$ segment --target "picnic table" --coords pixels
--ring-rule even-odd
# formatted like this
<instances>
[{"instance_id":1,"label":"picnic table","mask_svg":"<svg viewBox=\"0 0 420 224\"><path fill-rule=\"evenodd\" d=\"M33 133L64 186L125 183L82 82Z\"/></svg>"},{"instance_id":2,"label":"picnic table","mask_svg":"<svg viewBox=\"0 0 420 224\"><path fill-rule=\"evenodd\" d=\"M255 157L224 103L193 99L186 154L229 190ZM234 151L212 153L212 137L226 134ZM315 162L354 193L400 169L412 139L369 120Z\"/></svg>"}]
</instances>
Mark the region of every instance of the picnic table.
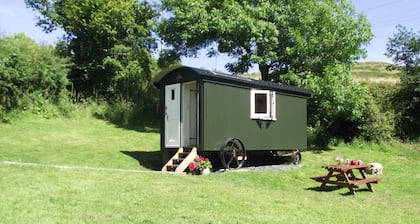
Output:
<instances>
[{"instance_id":1,"label":"picnic table","mask_svg":"<svg viewBox=\"0 0 420 224\"><path fill-rule=\"evenodd\" d=\"M328 170L328 174L319 176L311 177L314 181L321 182L321 188L325 188L326 184L331 184L343 187L348 187L351 194L355 195L354 188L358 188L361 184L366 184L368 189L372 192L374 191L371 185L373 183L378 183L381 179L378 177L374 177L368 178L364 170L370 166L367 164L354 165L346 164L339 164L337 165L327 165L321 166L327 170ZM354 170L358 170L361 176L357 178L353 171Z\"/></svg>"}]
</instances>

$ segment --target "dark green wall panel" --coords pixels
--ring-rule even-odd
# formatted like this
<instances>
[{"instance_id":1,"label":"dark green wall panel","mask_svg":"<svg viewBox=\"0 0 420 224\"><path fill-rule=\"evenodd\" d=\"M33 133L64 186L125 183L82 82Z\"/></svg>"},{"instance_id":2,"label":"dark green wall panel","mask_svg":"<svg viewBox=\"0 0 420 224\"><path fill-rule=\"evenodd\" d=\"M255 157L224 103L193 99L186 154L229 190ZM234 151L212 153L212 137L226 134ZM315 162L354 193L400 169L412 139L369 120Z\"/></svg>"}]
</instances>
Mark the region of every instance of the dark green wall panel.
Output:
<instances>
[{"instance_id":1,"label":"dark green wall panel","mask_svg":"<svg viewBox=\"0 0 420 224\"><path fill-rule=\"evenodd\" d=\"M277 94L276 97L276 105L277 121L259 121L250 119L250 89L228 86L212 83L205 82L203 85L202 100L202 120L201 129L202 135L201 144L207 151L218 150L225 140L230 137L236 137L242 140L247 150L277 150L306 149L306 99Z\"/></svg>"}]
</instances>

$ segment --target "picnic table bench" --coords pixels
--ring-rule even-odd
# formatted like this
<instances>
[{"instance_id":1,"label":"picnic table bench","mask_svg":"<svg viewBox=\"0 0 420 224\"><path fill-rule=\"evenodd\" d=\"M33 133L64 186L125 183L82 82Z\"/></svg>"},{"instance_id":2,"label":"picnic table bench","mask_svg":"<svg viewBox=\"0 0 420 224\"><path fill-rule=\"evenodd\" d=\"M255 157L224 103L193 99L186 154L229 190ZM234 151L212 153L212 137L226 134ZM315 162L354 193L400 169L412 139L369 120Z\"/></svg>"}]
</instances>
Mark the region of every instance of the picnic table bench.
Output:
<instances>
[{"instance_id":1,"label":"picnic table bench","mask_svg":"<svg viewBox=\"0 0 420 224\"><path fill-rule=\"evenodd\" d=\"M329 174L325 175L310 177L314 180L321 183L321 188L325 188L326 184L331 184L343 187L348 187L351 194L355 195L354 188L358 188L361 184L366 184L368 189L372 192L374 191L370 183L377 183L382 179L378 177L374 177L368 178L364 170L370 166L367 164L354 165L344 164L339 164L337 165L327 165L321 166L327 170ZM358 169L361 175L361 178L355 176L353 170Z\"/></svg>"}]
</instances>

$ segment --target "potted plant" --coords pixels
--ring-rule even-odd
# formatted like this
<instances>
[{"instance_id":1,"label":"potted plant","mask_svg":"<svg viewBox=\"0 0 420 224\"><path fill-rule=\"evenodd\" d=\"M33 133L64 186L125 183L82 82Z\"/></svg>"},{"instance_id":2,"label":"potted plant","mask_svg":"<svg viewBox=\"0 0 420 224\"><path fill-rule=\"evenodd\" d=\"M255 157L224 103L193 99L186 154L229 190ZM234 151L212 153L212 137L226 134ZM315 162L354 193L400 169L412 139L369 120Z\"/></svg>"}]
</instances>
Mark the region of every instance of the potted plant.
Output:
<instances>
[{"instance_id":1,"label":"potted plant","mask_svg":"<svg viewBox=\"0 0 420 224\"><path fill-rule=\"evenodd\" d=\"M209 159L199 155L197 155L193 162L192 161L189 165L189 171L194 175L200 175L198 174L208 175L210 172L211 167L212 169L212 165Z\"/></svg>"}]
</instances>

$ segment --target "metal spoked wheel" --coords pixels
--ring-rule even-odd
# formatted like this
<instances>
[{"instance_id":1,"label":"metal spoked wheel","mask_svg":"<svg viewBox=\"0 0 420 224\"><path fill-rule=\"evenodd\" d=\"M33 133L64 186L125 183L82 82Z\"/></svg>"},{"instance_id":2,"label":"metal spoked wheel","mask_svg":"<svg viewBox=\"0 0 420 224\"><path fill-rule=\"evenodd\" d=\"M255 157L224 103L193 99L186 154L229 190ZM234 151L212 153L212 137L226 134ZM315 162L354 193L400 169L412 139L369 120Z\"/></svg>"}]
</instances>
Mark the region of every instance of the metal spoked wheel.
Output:
<instances>
[{"instance_id":1,"label":"metal spoked wheel","mask_svg":"<svg viewBox=\"0 0 420 224\"><path fill-rule=\"evenodd\" d=\"M301 154L299 150L296 150L292 152L292 154L291 158L292 162L294 165L298 165L301 164L302 160L302 158Z\"/></svg>"},{"instance_id":2,"label":"metal spoked wheel","mask_svg":"<svg viewBox=\"0 0 420 224\"><path fill-rule=\"evenodd\" d=\"M236 169L242 167L246 158L246 152L245 148L243 144L239 139L235 138L230 138L225 141L225 142L220 149L220 154L222 165L223 165L225 169Z\"/></svg>"}]
</instances>

